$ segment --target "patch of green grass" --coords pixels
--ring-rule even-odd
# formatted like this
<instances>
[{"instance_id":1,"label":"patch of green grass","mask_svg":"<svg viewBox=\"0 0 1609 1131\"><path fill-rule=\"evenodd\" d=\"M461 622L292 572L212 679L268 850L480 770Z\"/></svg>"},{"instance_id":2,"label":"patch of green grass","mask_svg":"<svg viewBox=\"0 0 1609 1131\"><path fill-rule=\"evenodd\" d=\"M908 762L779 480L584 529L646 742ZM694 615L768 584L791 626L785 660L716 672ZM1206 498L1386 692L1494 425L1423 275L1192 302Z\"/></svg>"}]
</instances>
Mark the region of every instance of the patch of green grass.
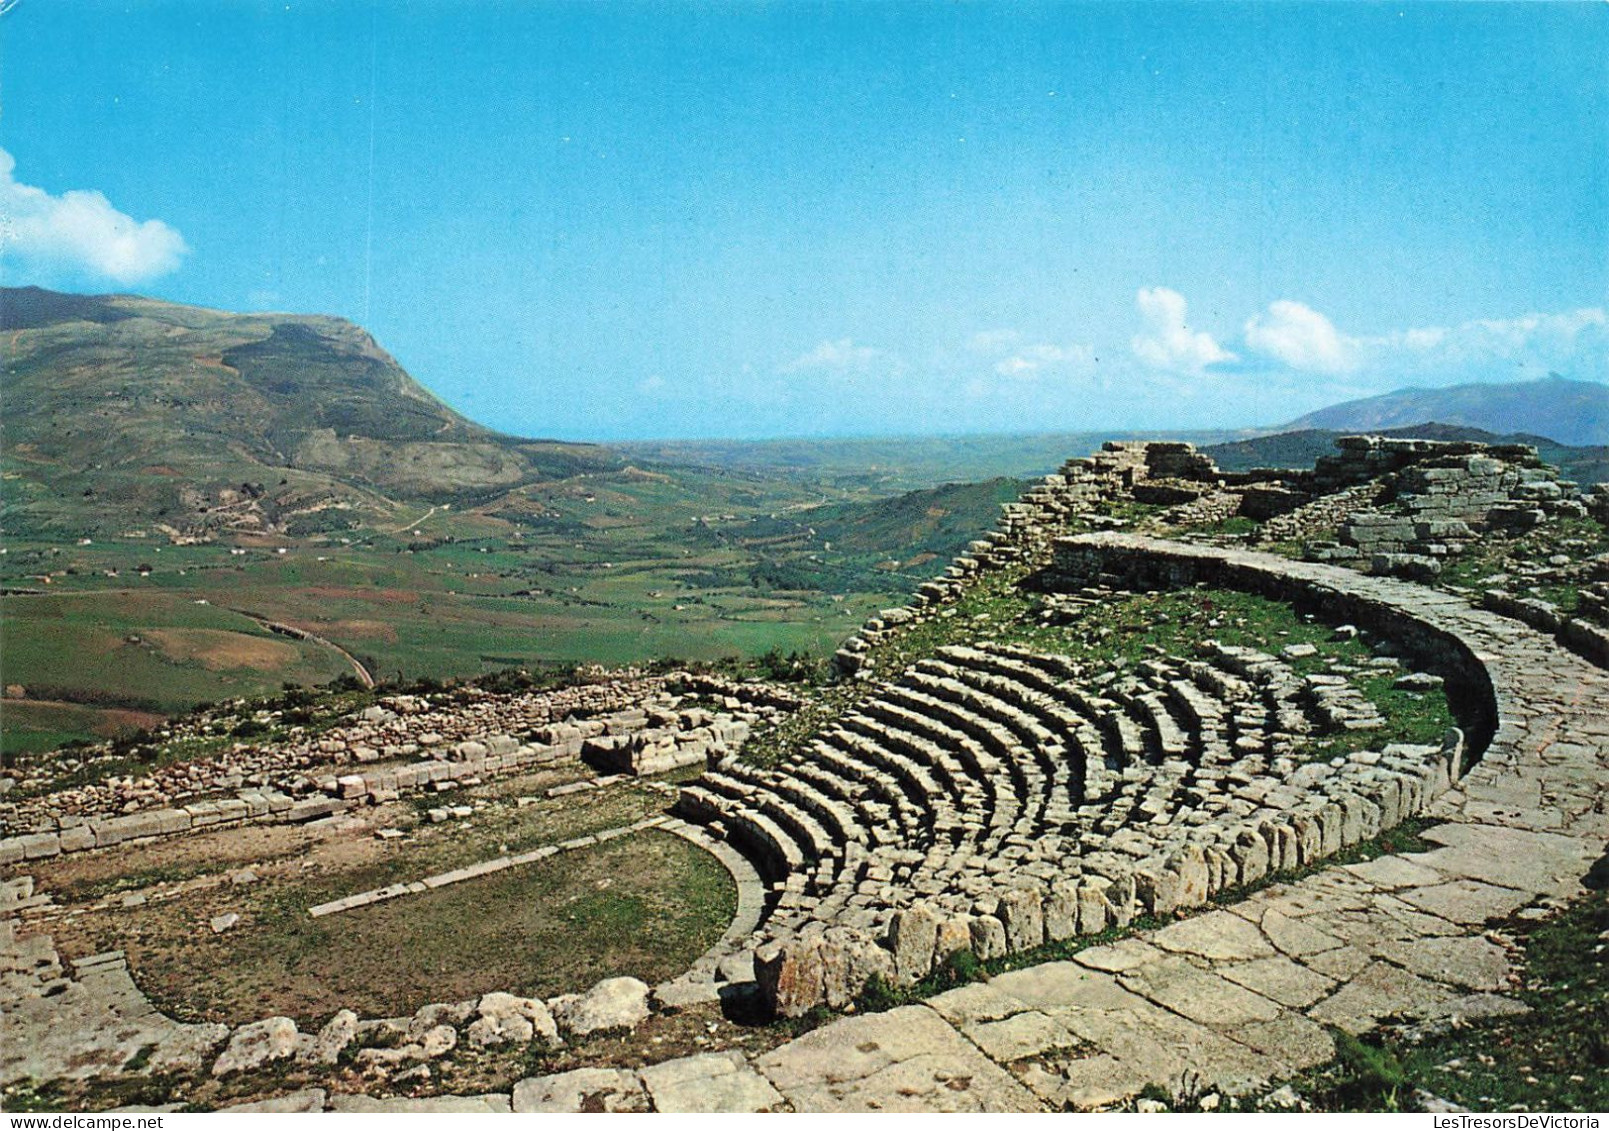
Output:
<instances>
[{"instance_id":1,"label":"patch of green grass","mask_svg":"<svg viewBox=\"0 0 1609 1131\"><path fill-rule=\"evenodd\" d=\"M204 900L174 901L124 914L120 933L136 980L158 1004L182 1018L239 1021L280 1012L316 1029L336 1001L367 1016L402 1016L429 1002L462 1000L496 989L537 997L585 989L604 976L631 975L652 983L681 972L725 931L736 903L735 885L718 861L678 837L651 831L427 892L312 920L306 909L326 897L328 889L265 882L226 896L244 915L240 925L220 936L206 930L206 919L222 905ZM367 886L353 876L343 877L343 888Z\"/></svg>"},{"instance_id":2,"label":"patch of green grass","mask_svg":"<svg viewBox=\"0 0 1609 1131\"><path fill-rule=\"evenodd\" d=\"M1574 612L1580 600L1577 582L1570 579L1533 579L1526 577L1526 568L1547 562L1551 556L1563 553L1577 564L1609 552L1609 529L1591 518L1554 518L1515 538L1489 536L1476 541L1465 552L1449 562L1438 579L1442 586L1482 592L1499 587L1521 596L1536 597L1556 605L1564 613ZM1498 581L1488 580L1494 577L1504 577Z\"/></svg>"},{"instance_id":3,"label":"patch of green grass","mask_svg":"<svg viewBox=\"0 0 1609 1131\"><path fill-rule=\"evenodd\" d=\"M1241 515L1234 515L1227 518L1212 522L1189 525L1178 528L1181 532L1211 537L1235 538L1239 539L1249 537L1261 528L1261 524L1255 520Z\"/></svg>"},{"instance_id":4,"label":"patch of green grass","mask_svg":"<svg viewBox=\"0 0 1609 1131\"><path fill-rule=\"evenodd\" d=\"M213 871L216 867L212 862L198 860L183 864L160 865L101 879L82 879L70 881L62 885L54 895L59 903L81 903L92 902L120 892L138 891L159 884L179 883Z\"/></svg>"}]
</instances>

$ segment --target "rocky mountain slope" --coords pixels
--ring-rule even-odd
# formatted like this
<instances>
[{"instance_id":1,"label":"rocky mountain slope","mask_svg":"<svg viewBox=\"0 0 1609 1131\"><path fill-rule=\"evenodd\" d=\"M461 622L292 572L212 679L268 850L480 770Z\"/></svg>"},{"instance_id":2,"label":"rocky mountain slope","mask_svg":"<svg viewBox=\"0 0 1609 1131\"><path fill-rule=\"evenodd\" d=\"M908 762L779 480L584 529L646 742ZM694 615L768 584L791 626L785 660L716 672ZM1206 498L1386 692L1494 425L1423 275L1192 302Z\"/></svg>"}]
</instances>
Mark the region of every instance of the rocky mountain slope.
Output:
<instances>
[{"instance_id":1,"label":"rocky mountain slope","mask_svg":"<svg viewBox=\"0 0 1609 1131\"><path fill-rule=\"evenodd\" d=\"M597 447L506 437L465 419L426 392L361 328L337 318L272 314L233 314L130 296L70 296L30 287L0 291L0 332L4 332L4 419L0 425L7 478L5 528L116 533L145 524L170 533L216 530L304 532L390 514L398 501L461 504L531 483L622 466L617 455Z\"/></svg>"},{"instance_id":2,"label":"rocky mountain slope","mask_svg":"<svg viewBox=\"0 0 1609 1131\"><path fill-rule=\"evenodd\" d=\"M1280 430L1323 429L1346 432L1377 431L1434 421L1474 427L1501 434L1529 433L1572 445L1609 445L1609 386L1599 382L1572 380L1553 374L1536 381L1495 384L1473 384L1431 389L1412 388L1331 406L1292 421Z\"/></svg>"}]
</instances>

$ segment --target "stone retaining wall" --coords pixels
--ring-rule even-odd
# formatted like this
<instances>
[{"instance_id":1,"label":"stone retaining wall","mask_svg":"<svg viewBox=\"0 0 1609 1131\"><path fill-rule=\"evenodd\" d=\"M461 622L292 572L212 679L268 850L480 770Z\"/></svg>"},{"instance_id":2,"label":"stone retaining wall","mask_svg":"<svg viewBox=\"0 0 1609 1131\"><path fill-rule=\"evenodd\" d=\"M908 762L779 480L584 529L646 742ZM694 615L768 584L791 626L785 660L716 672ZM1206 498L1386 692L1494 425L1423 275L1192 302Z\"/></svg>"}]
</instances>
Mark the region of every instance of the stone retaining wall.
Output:
<instances>
[{"instance_id":1,"label":"stone retaining wall","mask_svg":"<svg viewBox=\"0 0 1609 1131\"><path fill-rule=\"evenodd\" d=\"M1501 590L1490 590L1483 594L1481 600L1483 608L1520 621L1539 631L1552 635L1560 644L1600 667L1609 667L1609 630L1579 618L1570 616L1551 603L1537 598L1520 598Z\"/></svg>"}]
</instances>

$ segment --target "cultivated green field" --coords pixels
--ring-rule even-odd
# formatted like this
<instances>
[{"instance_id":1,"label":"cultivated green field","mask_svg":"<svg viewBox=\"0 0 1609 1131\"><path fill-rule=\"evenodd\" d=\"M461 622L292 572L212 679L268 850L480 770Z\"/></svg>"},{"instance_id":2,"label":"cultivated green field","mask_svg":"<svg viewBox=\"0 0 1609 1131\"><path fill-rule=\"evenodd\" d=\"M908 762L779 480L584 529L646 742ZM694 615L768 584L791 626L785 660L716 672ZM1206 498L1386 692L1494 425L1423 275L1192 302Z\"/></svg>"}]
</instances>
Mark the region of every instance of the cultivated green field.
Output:
<instances>
[{"instance_id":1,"label":"cultivated green field","mask_svg":"<svg viewBox=\"0 0 1609 1131\"><path fill-rule=\"evenodd\" d=\"M195 546L149 538L10 538L0 562L5 639L0 664L8 691L1 734L7 754L47 749L73 739L112 737L198 703L276 692L286 683L314 686L354 672L353 660L379 681L462 678L510 667L549 669L592 663L620 666L670 659L713 661L781 652L824 657L870 613L897 601L993 524L1001 502L1015 498L1022 485L1010 479L889 496L719 469L628 470L525 487L477 508L418 505L393 527L356 529L303 538L229 535ZM291 627L318 639L299 639L268 630L265 622Z\"/></svg>"}]
</instances>

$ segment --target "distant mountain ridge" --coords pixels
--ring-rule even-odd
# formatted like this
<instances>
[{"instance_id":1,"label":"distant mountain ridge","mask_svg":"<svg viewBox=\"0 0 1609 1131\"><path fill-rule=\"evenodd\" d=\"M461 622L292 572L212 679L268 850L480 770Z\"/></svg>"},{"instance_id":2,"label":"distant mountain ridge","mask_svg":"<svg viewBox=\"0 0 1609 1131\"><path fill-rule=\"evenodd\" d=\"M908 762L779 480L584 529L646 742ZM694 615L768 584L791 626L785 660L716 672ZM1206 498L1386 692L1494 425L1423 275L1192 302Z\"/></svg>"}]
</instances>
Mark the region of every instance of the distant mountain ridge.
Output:
<instances>
[{"instance_id":1,"label":"distant mountain ridge","mask_svg":"<svg viewBox=\"0 0 1609 1131\"><path fill-rule=\"evenodd\" d=\"M1552 375L1530 382L1472 384L1430 389L1409 388L1373 397L1341 403L1306 415L1281 426L1280 433L1314 429L1375 432L1433 421L1482 429L1497 434L1529 433L1574 446L1609 445L1609 385Z\"/></svg>"},{"instance_id":2,"label":"distant mountain ridge","mask_svg":"<svg viewBox=\"0 0 1609 1131\"><path fill-rule=\"evenodd\" d=\"M1470 441L1488 444L1524 444L1535 447L1543 460L1559 468L1565 478L1585 484L1609 481L1609 446L1571 446L1558 443L1546 437L1524 433L1497 434L1466 426L1428 422L1400 428L1373 430L1377 434L1389 437L1455 441ZM1226 471L1243 471L1255 468L1309 469L1320 456L1336 454L1335 440L1354 430L1301 429L1206 446L1201 449Z\"/></svg>"},{"instance_id":3,"label":"distant mountain ridge","mask_svg":"<svg viewBox=\"0 0 1609 1131\"><path fill-rule=\"evenodd\" d=\"M364 330L342 319L318 316L228 313L133 296L84 296L27 287L0 289L0 329L6 334L0 443L8 479L6 525L53 526L65 518L73 528L154 524L168 532L190 528L283 529L289 518L333 511L387 512L395 502L457 503L590 470L612 470L623 465L616 453L590 445L524 440L494 432L455 413L416 382Z\"/></svg>"}]
</instances>

